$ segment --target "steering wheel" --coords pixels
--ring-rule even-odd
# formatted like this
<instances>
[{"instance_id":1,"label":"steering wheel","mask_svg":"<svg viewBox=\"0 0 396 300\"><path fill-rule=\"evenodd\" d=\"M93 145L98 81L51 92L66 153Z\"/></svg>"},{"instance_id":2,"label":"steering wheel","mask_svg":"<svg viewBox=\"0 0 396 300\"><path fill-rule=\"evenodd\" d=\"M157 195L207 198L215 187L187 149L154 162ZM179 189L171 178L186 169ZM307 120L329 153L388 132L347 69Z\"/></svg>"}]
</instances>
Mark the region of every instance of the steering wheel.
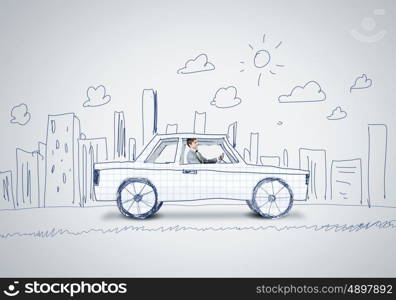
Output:
<instances>
[{"instance_id":1,"label":"steering wheel","mask_svg":"<svg viewBox=\"0 0 396 300\"><path fill-rule=\"evenodd\" d=\"M225 159L221 160L217 160L219 161L217 163L221 164L225 164L227 163L223 160Z\"/></svg>"}]
</instances>

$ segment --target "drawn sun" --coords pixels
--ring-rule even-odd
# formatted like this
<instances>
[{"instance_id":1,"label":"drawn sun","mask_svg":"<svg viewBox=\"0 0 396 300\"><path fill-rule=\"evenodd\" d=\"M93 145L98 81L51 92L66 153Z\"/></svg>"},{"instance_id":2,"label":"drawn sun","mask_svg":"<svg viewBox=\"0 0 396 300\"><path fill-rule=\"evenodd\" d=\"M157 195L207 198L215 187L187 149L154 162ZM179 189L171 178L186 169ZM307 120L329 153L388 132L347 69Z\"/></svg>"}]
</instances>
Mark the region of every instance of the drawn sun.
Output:
<instances>
[{"instance_id":1,"label":"drawn sun","mask_svg":"<svg viewBox=\"0 0 396 300\"><path fill-rule=\"evenodd\" d=\"M271 75L276 75L276 72L272 71L274 67L281 68L285 66L282 64L275 64L273 61L272 56L269 48L264 48L257 50L250 44L248 44L252 52L253 50L253 55L251 61L251 65L255 69L259 70L259 73L257 81L258 86L260 86L261 76L262 78L263 71L268 71ZM277 49L281 46L282 42L281 40L271 51ZM244 61L239 62L245 67L248 64ZM262 43L265 44L265 33L262 39ZM240 70L240 72L244 72L245 68Z\"/></svg>"}]
</instances>

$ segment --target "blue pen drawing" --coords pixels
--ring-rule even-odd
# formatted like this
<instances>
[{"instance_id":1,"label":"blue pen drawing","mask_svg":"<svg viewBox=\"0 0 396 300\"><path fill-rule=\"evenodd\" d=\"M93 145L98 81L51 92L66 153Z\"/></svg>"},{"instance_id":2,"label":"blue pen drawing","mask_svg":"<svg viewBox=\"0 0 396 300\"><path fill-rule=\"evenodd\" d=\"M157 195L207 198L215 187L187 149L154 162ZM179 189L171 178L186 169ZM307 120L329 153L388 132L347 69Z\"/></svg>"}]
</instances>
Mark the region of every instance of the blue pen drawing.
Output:
<instances>
[{"instance_id":1,"label":"blue pen drawing","mask_svg":"<svg viewBox=\"0 0 396 300\"><path fill-rule=\"evenodd\" d=\"M0 210L3 209L15 209L14 191L13 187L12 176L12 171L6 171L4 172L0 172L1 193L0 202Z\"/></svg>"},{"instance_id":2,"label":"blue pen drawing","mask_svg":"<svg viewBox=\"0 0 396 300\"><path fill-rule=\"evenodd\" d=\"M355 159L343 160L334 160L331 162L330 175L330 199L334 199L341 203L363 204L362 175L362 161L360 157Z\"/></svg>"},{"instance_id":3,"label":"blue pen drawing","mask_svg":"<svg viewBox=\"0 0 396 300\"><path fill-rule=\"evenodd\" d=\"M111 96L106 94L106 90L104 86L102 85L98 85L100 86L94 87L92 86L88 88L86 93L87 97L87 100L83 103L83 107L97 107L102 106L110 102L111 100Z\"/></svg>"},{"instance_id":4,"label":"blue pen drawing","mask_svg":"<svg viewBox=\"0 0 396 300\"><path fill-rule=\"evenodd\" d=\"M308 199L327 199L327 165L326 150L322 149L299 148L299 168L308 170L310 175L309 180Z\"/></svg>"},{"instance_id":5,"label":"blue pen drawing","mask_svg":"<svg viewBox=\"0 0 396 300\"><path fill-rule=\"evenodd\" d=\"M256 164L256 166L259 162L259 133L250 133L250 138L249 147L247 150L245 147L243 154L244 159L247 163L252 164Z\"/></svg>"},{"instance_id":6,"label":"blue pen drawing","mask_svg":"<svg viewBox=\"0 0 396 300\"><path fill-rule=\"evenodd\" d=\"M195 205L197 201L215 203L220 200L226 200L246 203L256 213L266 218L276 218L287 214L291 208L294 201L305 201L307 196L309 172L301 169L291 169L247 164L229 142L226 134L209 134L181 133L177 134L156 134L134 162L106 162L94 164L94 190L98 201L112 201L116 199L119 210L126 216L139 219L144 219L153 215L158 211L163 203L180 202ZM209 154L223 153L220 157L207 163L195 164L188 161L188 155L192 149L188 143L188 139L197 140L202 151ZM200 185L201 181L222 182L222 185ZM251 150L256 161L257 152L256 145L251 144ZM258 134L252 133L252 143L258 143Z\"/></svg>"},{"instance_id":7,"label":"blue pen drawing","mask_svg":"<svg viewBox=\"0 0 396 300\"><path fill-rule=\"evenodd\" d=\"M240 104L242 100L237 96L237 88L233 86L230 86L225 88L221 88L217 90L213 99L210 103L212 105L222 109L234 107Z\"/></svg>"},{"instance_id":8,"label":"blue pen drawing","mask_svg":"<svg viewBox=\"0 0 396 300\"><path fill-rule=\"evenodd\" d=\"M282 161L283 167L288 167L289 165L289 157L288 150L286 149L284 149L282 153Z\"/></svg>"},{"instance_id":9,"label":"blue pen drawing","mask_svg":"<svg viewBox=\"0 0 396 300\"><path fill-rule=\"evenodd\" d=\"M351 86L349 91L352 92L352 90L364 89L368 88L372 86L372 80L368 78L366 74L362 74L362 75L356 78L352 86Z\"/></svg>"},{"instance_id":10,"label":"blue pen drawing","mask_svg":"<svg viewBox=\"0 0 396 300\"><path fill-rule=\"evenodd\" d=\"M136 158L136 139L134 138L130 138L129 141L129 148L128 155L129 161L134 161Z\"/></svg>"},{"instance_id":11,"label":"blue pen drawing","mask_svg":"<svg viewBox=\"0 0 396 300\"><path fill-rule=\"evenodd\" d=\"M273 166L280 167L280 157L278 156L260 156L260 161L261 165Z\"/></svg>"},{"instance_id":12,"label":"blue pen drawing","mask_svg":"<svg viewBox=\"0 0 396 300\"><path fill-rule=\"evenodd\" d=\"M273 75L278 74L274 70L285 67L283 66L285 65L274 62L273 53L282 45L282 41L278 42L275 46L271 47L263 47L266 42L266 36L264 33L262 40L262 44L256 50L251 44L247 44L253 53L249 63L246 63L246 61L239 61L244 69L241 69L240 72L244 72L247 67L251 66L254 70L258 70L257 85L260 86L263 73L263 71L267 71L269 73Z\"/></svg>"},{"instance_id":13,"label":"blue pen drawing","mask_svg":"<svg viewBox=\"0 0 396 300\"><path fill-rule=\"evenodd\" d=\"M196 133L206 133L206 112L203 112L201 113L197 111L195 111L194 115L193 132Z\"/></svg>"},{"instance_id":14,"label":"blue pen drawing","mask_svg":"<svg viewBox=\"0 0 396 300\"><path fill-rule=\"evenodd\" d=\"M234 148L236 147L237 143L237 129L238 125L236 121L228 126L227 132L227 136L228 140Z\"/></svg>"},{"instance_id":15,"label":"blue pen drawing","mask_svg":"<svg viewBox=\"0 0 396 300\"><path fill-rule=\"evenodd\" d=\"M10 122L13 124L17 124L23 126L27 124L30 120L31 119L31 115L26 104L23 103L13 107L11 111L11 118Z\"/></svg>"},{"instance_id":16,"label":"blue pen drawing","mask_svg":"<svg viewBox=\"0 0 396 300\"><path fill-rule=\"evenodd\" d=\"M305 85L301 86L297 86L293 88L289 94L279 96L277 100L281 103L296 103L313 102L317 102L326 100L326 94L323 90L319 83L315 81L308 81Z\"/></svg>"},{"instance_id":17,"label":"blue pen drawing","mask_svg":"<svg viewBox=\"0 0 396 300\"><path fill-rule=\"evenodd\" d=\"M215 67L212 63L208 61L208 56L205 54L201 54L199 55L193 59L189 59L182 68L178 69L177 72L179 74L189 74L208 71L211 71L215 69Z\"/></svg>"},{"instance_id":18,"label":"blue pen drawing","mask_svg":"<svg viewBox=\"0 0 396 300\"><path fill-rule=\"evenodd\" d=\"M327 117L328 120L339 120L343 119L347 117L347 113L346 112L342 110L340 106L337 106L336 108L332 110L331 114L328 116Z\"/></svg>"},{"instance_id":19,"label":"blue pen drawing","mask_svg":"<svg viewBox=\"0 0 396 300\"><path fill-rule=\"evenodd\" d=\"M142 95L142 105L141 103L142 111L142 135L143 139L142 146L146 145L157 132L158 107L158 98L157 91L150 89L144 89Z\"/></svg>"},{"instance_id":20,"label":"blue pen drawing","mask_svg":"<svg viewBox=\"0 0 396 300\"><path fill-rule=\"evenodd\" d=\"M165 133L169 134L173 133L177 133L178 131L178 124L168 124L166 125L166 129Z\"/></svg>"},{"instance_id":21,"label":"blue pen drawing","mask_svg":"<svg viewBox=\"0 0 396 300\"><path fill-rule=\"evenodd\" d=\"M276 124L279 126L283 125L283 121L278 121Z\"/></svg>"},{"instance_id":22,"label":"blue pen drawing","mask_svg":"<svg viewBox=\"0 0 396 300\"><path fill-rule=\"evenodd\" d=\"M386 176L387 170L388 148L388 128L386 124L368 124L368 174L367 178L368 192L368 204L371 205L376 204L375 201L385 200L386 196Z\"/></svg>"},{"instance_id":23,"label":"blue pen drawing","mask_svg":"<svg viewBox=\"0 0 396 300\"><path fill-rule=\"evenodd\" d=\"M116 160L124 160L127 158L126 145L126 135L125 116L123 111L119 112L115 111L114 114L114 144L114 152L113 159Z\"/></svg>"}]
</instances>

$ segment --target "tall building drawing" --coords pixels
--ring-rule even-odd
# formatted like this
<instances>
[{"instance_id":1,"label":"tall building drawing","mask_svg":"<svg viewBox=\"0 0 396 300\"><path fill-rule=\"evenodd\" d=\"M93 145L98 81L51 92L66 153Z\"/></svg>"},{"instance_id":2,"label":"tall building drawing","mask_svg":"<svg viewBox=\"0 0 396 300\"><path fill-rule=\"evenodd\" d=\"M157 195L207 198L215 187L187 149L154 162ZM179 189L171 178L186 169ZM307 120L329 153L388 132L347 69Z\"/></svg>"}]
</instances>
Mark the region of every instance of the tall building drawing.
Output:
<instances>
[{"instance_id":1,"label":"tall building drawing","mask_svg":"<svg viewBox=\"0 0 396 300\"><path fill-rule=\"evenodd\" d=\"M173 134L178 132L178 124L167 124L166 129L166 134Z\"/></svg>"},{"instance_id":2,"label":"tall building drawing","mask_svg":"<svg viewBox=\"0 0 396 300\"><path fill-rule=\"evenodd\" d=\"M128 154L129 161L134 161L136 158L136 139L132 138L130 138L129 141L129 156Z\"/></svg>"},{"instance_id":3,"label":"tall building drawing","mask_svg":"<svg viewBox=\"0 0 396 300\"><path fill-rule=\"evenodd\" d=\"M234 122L228 126L227 135L228 140L234 148L236 147L237 129L237 122Z\"/></svg>"},{"instance_id":4,"label":"tall building drawing","mask_svg":"<svg viewBox=\"0 0 396 300\"><path fill-rule=\"evenodd\" d=\"M93 187L93 177L94 163L107 161L108 159L107 138L97 138L93 139L78 139L79 151L79 176L80 206L91 206L96 204L96 200Z\"/></svg>"},{"instance_id":5,"label":"tall building drawing","mask_svg":"<svg viewBox=\"0 0 396 300\"><path fill-rule=\"evenodd\" d=\"M158 113L157 92L152 89L144 89L142 95L142 141L143 145L147 144L157 132L157 121Z\"/></svg>"},{"instance_id":6,"label":"tall building drawing","mask_svg":"<svg viewBox=\"0 0 396 300\"><path fill-rule=\"evenodd\" d=\"M280 165L280 157L278 156L260 156L260 161L261 165L271 166L275 166L279 167Z\"/></svg>"},{"instance_id":7,"label":"tall building drawing","mask_svg":"<svg viewBox=\"0 0 396 300\"><path fill-rule=\"evenodd\" d=\"M3 209L13 209L15 208L14 197L13 189L12 176L12 172L10 171L6 171L4 172L0 172L0 182L1 186L0 203L0 210Z\"/></svg>"},{"instance_id":8,"label":"tall building drawing","mask_svg":"<svg viewBox=\"0 0 396 300\"><path fill-rule=\"evenodd\" d=\"M315 149L299 148L299 168L310 171L308 199L317 199L322 200L326 199L327 193L327 168L326 151L321 149Z\"/></svg>"},{"instance_id":9,"label":"tall building drawing","mask_svg":"<svg viewBox=\"0 0 396 300\"><path fill-rule=\"evenodd\" d=\"M202 112L202 113L195 111L194 119L193 132L196 133L201 134L205 134L206 132L206 112Z\"/></svg>"},{"instance_id":10,"label":"tall building drawing","mask_svg":"<svg viewBox=\"0 0 396 300\"><path fill-rule=\"evenodd\" d=\"M368 200L370 205L383 202L386 197L386 177L387 155L387 143L388 135L387 126L384 124L369 124L368 127Z\"/></svg>"},{"instance_id":11,"label":"tall building drawing","mask_svg":"<svg viewBox=\"0 0 396 300\"><path fill-rule=\"evenodd\" d=\"M17 148L16 151L17 175L16 190L16 202L15 204L16 208L27 208L40 207L39 171L39 162L42 158L38 151L30 152L25 151L21 149Z\"/></svg>"},{"instance_id":12,"label":"tall building drawing","mask_svg":"<svg viewBox=\"0 0 396 300\"><path fill-rule=\"evenodd\" d=\"M79 192L78 169L78 140L80 136L80 122L73 112L64 114L48 116L46 148L46 178L45 201L45 206L70 206L79 205Z\"/></svg>"},{"instance_id":13,"label":"tall building drawing","mask_svg":"<svg viewBox=\"0 0 396 300\"><path fill-rule=\"evenodd\" d=\"M46 172L46 144L39 142L38 145L38 153L41 155L38 155L38 168L39 194L39 207L44 207L45 192Z\"/></svg>"},{"instance_id":14,"label":"tall building drawing","mask_svg":"<svg viewBox=\"0 0 396 300\"><path fill-rule=\"evenodd\" d=\"M251 133L250 136L250 148L249 152L250 152L251 163L257 165L259 162L259 133Z\"/></svg>"},{"instance_id":15,"label":"tall building drawing","mask_svg":"<svg viewBox=\"0 0 396 300\"><path fill-rule=\"evenodd\" d=\"M330 198L338 203L349 204L362 204L362 162L360 158L356 159L346 160L333 160L331 164L330 176Z\"/></svg>"},{"instance_id":16,"label":"tall building drawing","mask_svg":"<svg viewBox=\"0 0 396 300\"><path fill-rule=\"evenodd\" d=\"M121 161L126 159L127 158L126 153L126 134L125 121L124 112L116 112L118 111L114 112L114 146L113 159L115 160L119 160Z\"/></svg>"}]
</instances>

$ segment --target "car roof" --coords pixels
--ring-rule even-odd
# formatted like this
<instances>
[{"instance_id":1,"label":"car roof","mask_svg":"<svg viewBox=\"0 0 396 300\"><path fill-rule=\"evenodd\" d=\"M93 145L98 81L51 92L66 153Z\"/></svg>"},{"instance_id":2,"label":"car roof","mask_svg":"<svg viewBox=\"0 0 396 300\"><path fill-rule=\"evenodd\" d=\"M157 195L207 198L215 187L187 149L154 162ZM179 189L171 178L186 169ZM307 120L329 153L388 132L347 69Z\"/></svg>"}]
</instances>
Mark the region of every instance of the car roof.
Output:
<instances>
[{"instance_id":1,"label":"car roof","mask_svg":"<svg viewBox=\"0 0 396 300\"><path fill-rule=\"evenodd\" d=\"M228 136L225 134L208 134L194 133L184 132L186 133L181 133L163 134L158 134L154 137L165 138L225 138Z\"/></svg>"}]
</instances>

